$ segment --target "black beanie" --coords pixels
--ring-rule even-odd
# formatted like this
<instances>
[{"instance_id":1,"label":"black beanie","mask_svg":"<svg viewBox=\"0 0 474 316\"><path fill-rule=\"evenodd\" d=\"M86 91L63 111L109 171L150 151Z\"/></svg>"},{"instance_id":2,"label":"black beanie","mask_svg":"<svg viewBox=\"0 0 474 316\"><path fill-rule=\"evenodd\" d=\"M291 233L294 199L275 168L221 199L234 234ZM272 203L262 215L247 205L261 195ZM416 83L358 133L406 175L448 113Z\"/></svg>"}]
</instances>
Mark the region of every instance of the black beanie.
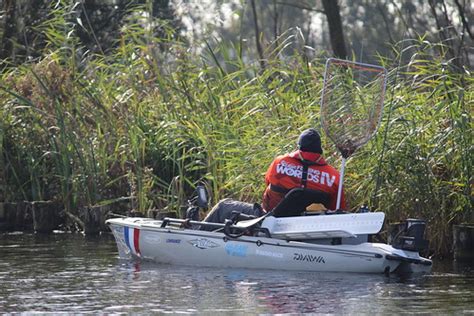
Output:
<instances>
[{"instance_id":1,"label":"black beanie","mask_svg":"<svg viewBox=\"0 0 474 316\"><path fill-rule=\"evenodd\" d=\"M321 139L319 134L315 129L311 128L302 132L299 137L298 141L298 145L299 149L303 151L317 153L322 154L323 152L322 148L321 147Z\"/></svg>"}]
</instances>

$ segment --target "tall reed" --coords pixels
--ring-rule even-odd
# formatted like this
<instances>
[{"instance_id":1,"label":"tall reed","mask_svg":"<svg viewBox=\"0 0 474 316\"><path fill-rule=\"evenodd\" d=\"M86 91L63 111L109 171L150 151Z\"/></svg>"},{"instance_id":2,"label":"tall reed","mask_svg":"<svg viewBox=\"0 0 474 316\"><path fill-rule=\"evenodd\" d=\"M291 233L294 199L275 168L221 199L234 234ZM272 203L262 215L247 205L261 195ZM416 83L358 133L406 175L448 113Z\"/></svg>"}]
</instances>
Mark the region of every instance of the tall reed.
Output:
<instances>
[{"instance_id":1,"label":"tall reed","mask_svg":"<svg viewBox=\"0 0 474 316\"><path fill-rule=\"evenodd\" d=\"M235 53L240 47L209 42L203 56L195 56L186 51L186 45L173 37L172 29L162 38L154 37L142 27L139 20L130 20L115 48L106 55L81 54L81 48L74 39L74 29L67 29L69 12L66 5L45 27L50 43L43 59L3 73L0 94L1 103L0 136L2 148L2 173L6 188L4 200L41 199L59 199L73 216L81 206L105 204L124 197L132 197L134 209L142 211L152 208L179 210L197 183L206 182L214 203L225 196L259 203L264 187L264 173L274 156L295 149L298 134L306 127L319 127L319 100L321 92L324 57L311 60L299 49L284 57L276 51L267 54L275 57L268 60L264 70ZM348 162L346 189L350 204L354 209L362 203L386 211L388 220L392 222L407 216L427 218L435 252L448 253L450 226L455 223L472 220L472 125L470 113L473 98L472 77L450 71L442 57L431 57L436 44L420 40L412 40L413 57L407 65L391 64L388 58L380 60L392 73L383 121L379 133ZM323 136L325 154L331 164L339 167L339 156L330 142ZM277 49L290 46L296 38L290 34Z\"/></svg>"}]
</instances>

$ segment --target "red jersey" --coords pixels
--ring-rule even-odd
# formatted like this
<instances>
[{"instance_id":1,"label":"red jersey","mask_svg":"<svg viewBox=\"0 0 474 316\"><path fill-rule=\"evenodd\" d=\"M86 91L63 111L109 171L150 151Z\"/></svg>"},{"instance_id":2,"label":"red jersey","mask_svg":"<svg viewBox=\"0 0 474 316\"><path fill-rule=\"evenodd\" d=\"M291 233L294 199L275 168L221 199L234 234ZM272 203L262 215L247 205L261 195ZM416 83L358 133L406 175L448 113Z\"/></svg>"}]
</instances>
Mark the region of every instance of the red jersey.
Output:
<instances>
[{"instance_id":1,"label":"red jersey","mask_svg":"<svg viewBox=\"0 0 474 316\"><path fill-rule=\"evenodd\" d=\"M264 193L263 198L262 207L267 211L271 211L281 200L285 196L285 192L278 192L270 188L271 185L284 190L290 190L297 187L302 187L303 164L302 160L312 163L308 168L307 176L306 187L310 189L322 191L328 193L330 197L329 205L325 205L328 209L335 210L336 206L338 189L340 180L338 171L327 163L319 153L306 152L298 150L289 154L279 156L272 162L267 171L265 176L265 180L267 187ZM346 209L344 194L342 193L340 209Z\"/></svg>"}]
</instances>

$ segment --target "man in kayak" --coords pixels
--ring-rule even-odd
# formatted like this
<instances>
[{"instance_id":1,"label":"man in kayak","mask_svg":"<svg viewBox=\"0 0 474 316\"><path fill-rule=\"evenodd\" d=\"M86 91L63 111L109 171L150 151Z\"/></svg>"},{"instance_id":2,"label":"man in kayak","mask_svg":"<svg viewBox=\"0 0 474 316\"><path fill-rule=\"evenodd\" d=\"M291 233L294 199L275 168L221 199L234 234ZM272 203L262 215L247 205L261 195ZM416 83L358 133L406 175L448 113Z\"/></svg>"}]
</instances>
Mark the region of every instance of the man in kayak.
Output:
<instances>
[{"instance_id":1,"label":"man in kayak","mask_svg":"<svg viewBox=\"0 0 474 316\"><path fill-rule=\"evenodd\" d=\"M330 200L324 204L325 208L331 210L335 210L336 206L339 181L339 172L325 161L322 155L321 140L318 132L314 129L307 129L300 134L298 141L298 149L294 152L276 157L269 167L265 176L266 188L263 195L262 207L257 203L253 204L227 199L222 200L216 204L203 221L209 222L222 223L227 219L232 218L234 210L243 214L259 217L274 209L283 198L287 192L294 188L306 188L326 193ZM344 194L342 194L341 201L341 209L346 209ZM201 229L207 229L202 226Z\"/></svg>"},{"instance_id":2,"label":"man in kayak","mask_svg":"<svg viewBox=\"0 0 474 316\"><path fill-rule=\"evenodd\" d=\"M315 129L307 129L300 134L298 141L298 150L284 155L278 156L271 164L266 172L265 181L267 186L263 195L263 199L262 206L265 211L270 211L274 209L282 199L291 189L299 187L325 192L329 195L329 202L324 205L327 209L336 210L337 195L339 183L339 172L327 163L323 157L320 136ZM346 209L344 194L342 194L341 201L341 209Z\"/></svg>"}]
</instances>

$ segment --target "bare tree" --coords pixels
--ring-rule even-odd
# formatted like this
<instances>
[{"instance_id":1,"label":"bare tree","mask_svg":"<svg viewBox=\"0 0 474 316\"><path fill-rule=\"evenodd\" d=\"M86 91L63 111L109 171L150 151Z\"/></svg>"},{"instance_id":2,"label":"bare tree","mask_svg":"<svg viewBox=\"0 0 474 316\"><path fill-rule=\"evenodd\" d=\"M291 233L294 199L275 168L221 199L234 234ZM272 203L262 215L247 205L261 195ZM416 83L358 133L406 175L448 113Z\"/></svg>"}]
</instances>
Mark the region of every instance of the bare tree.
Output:
<instances>
[{"instance_id":1,"label":"bare tree","mask_svg":"<svg viewBox=\"0 0 474 316\"><path fill-rule=\"evenodd\" d=\"M324 0L322 1L329 28L330 39L332 48L335 56L342 59L347 59L347 54L345 44L344 35L341 18L339 6L337 0Z\"/></svg>"},{"instance_id":2,"label":"bare tree","mask_svg":"<svg viewBox=\"0 0 474 316\"><path fill-rule=\"evenodd\" d=\"M472 31L471 33L470 27L472 27L472 24L469 24L465 13L466 9L466 7L465 9L466 4L462 5L459 1L460 0L454 0L455 3L458 9L459 15L460 15L464 30L468 33L471 40L474 40L474 35Z\"/></svg>"},{"instance_id":3,"label":"bare tree","mask_svg":"<svg viewBox=\"0 0 474 316\"><path fill-rule=\"evenodd\" d=\"M256 40L256 45L260 63L261 68L264 69L265 67L265 63L263 53L263 51L260 40L260 31L258 23L258 18L255 4L255 0L251 0L250 2L251 2L252 9L254 20L254 24Z\"/></svg>"},{"instance_id":4,"label":"bare tree","mask_svg":"<svg viewBox=\"0 0 474 316\"><path fill-rule=\"evenodd\" d=\"M458 46L460 48L456 50L456 43L458 38L456 30L451 21L447 13L447 9L444 0L439 1L429 0L428 2L437 26L439 33L441 41L445 44L446 49L447 47L446 55L452 62L459 72L462 68L463 64L463 60L461 52L462 44ZM438 11L438 4L440 4L440 7ZM440 49L444 50L444 46Z\"/></svg>"}]
</instances>

